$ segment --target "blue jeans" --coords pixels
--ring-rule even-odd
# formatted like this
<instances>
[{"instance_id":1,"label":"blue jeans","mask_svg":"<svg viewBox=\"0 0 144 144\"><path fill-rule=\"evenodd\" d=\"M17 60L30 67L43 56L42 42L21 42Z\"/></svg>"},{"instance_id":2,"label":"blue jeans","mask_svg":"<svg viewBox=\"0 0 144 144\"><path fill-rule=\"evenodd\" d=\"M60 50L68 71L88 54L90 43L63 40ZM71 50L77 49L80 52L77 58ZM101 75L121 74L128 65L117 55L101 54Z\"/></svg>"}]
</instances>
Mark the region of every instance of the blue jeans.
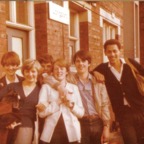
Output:
<instances>
[{"instance_id":1,"label":"blue jeans","mask_svg":"<svg viewBox=\"0 0 144 144\"><path fill-rule=\"evenodd\" d=\"M101 119L99 118L97 118L97 119L91 122L87 121L80 120L81 126L82 138L81 143L84 144L100 144L101 142L101 138L103 130L103 123Z\"/></svg>"}]
</instances>

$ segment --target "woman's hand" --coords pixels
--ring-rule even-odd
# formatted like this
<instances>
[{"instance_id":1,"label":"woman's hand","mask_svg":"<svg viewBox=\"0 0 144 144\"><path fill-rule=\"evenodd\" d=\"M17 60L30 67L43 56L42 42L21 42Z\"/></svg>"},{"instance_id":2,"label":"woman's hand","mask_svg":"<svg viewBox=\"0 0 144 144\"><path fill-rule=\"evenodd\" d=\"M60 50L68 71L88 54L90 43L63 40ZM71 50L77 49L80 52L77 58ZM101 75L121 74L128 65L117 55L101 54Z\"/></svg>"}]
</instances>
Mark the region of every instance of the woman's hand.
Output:
<instances>
[{"instance_id":1,"label":"woman's hand","mask_svg":"<svg viewBox=\"0 0 144 144\"><path fill-rule=\"evenodd\" d=\"M65 100L65 105L71 109L73 109L74 105L74 102L72 102L68 100L66 102Z\"/></svg>"},{"instance_id":2,"label":"woman's hand","mask_svg":"<svg viewBox=\"0 0 144 144\"><path fill-rule=\"evenodd\" d=\"M36 105L37 110L40 112L44 111L46 108L46 106L44 104L40 103Z\"/></svg>"},{"instance_id":3,"label":"woman's hand","mask_svg":"<svg viewBox=\"0 0 144 144\"><path fill-rule=\"evenodd\" d=\"M64 103L66 99L67 92L68 92L66 88L64 87L66 86L60 85L58 87L59 97L61 101L61 103Z\"/></svg>"},{"instance_id":4,"label":"woman's hand","mask_svg":"<svg viewBox=\"0 0 144 144\"><path fill-rule=\"evenodd\" d=\"M6 128L9 129L13 129L17 126L22 124L21 123L13 122L13 123L7 126Z\"/></svg>"}]
</instances>

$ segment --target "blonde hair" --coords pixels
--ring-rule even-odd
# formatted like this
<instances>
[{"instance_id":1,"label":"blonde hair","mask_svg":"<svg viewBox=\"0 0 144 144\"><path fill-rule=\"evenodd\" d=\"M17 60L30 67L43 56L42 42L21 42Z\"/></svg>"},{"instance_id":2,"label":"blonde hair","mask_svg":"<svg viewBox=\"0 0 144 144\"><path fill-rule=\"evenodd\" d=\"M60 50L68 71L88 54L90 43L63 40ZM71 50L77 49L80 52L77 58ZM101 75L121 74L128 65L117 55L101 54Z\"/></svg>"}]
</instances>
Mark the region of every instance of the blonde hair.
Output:
<instances>
[{"instance_id":1,"label":"blonde hair","mask_svg":"<svg viewBox=\"0 0 144 144\"><path fill-rule=\"evenodd\" d=\"M62 58L60 58L55 61L54 62L54 66L55 64L61 67L65 67L68 72L69 72L70 66L66 60Z\"/></svg>"},{"instance_id":2,"label":"blonde hair","mask_svg":"<svg viewBox=\"0 0 144 144\"><path fill-rule=\"evenodd\" d=\"M39 62L37 60L33 59L29 59L25 60L22 66L22 67L21 71L23 75L25 70L29 70L33 68L36 68L38 72L39 75L41 72L42 67L41 66Z\"/></svg>"}]
</instances>

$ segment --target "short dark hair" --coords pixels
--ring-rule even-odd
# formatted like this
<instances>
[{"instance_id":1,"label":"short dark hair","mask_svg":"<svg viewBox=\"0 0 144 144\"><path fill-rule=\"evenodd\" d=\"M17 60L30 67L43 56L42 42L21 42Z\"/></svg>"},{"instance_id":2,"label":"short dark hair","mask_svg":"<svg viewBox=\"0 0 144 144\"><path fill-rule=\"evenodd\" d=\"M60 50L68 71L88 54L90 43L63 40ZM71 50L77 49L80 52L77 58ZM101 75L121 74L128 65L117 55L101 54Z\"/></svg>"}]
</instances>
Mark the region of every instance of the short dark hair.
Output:
<instances>
[{"instance_id":1,"label":"short dark hair","mask_svg":"<svg viewBox=\"0 0 144 144\"><path fill-rule=\"evenodd\" d=\"M54 60L52 56L46 53L47 54L44 54L39 57L38 56L38 60L40 64L45 63L49 63L53 64Z\"/></svg>"},{"instance_id":2,"label":"short dark hair","mask_svg":"<svg viewBox=\"0 0 144 144\"><path fill-rule=\"evenodd\" d=\"M85 50L80 50L76 52L73 58L73 62L75 63L77 57L78 57L83 60L83 61L88 60L89 65L91 62L91 53L90 55L89 51Z\"/></svg>"},{"instance_id":3,"label":"short dark hair","mask_svg":"<svg viewBox=\"0 0 144 144\"><path fill-rule=\"evenodd\" d=\"M121 47L121 45L119 41L115 39L111 39L107 40L104 44L104 50L106 50L107 46L110 45L117 45L120 51Z\"/></svg>"},{"instance_id":4,"label":"short dark hair","mask_svg":"<svg viewBox=\"0 0 144 144\"><path fill-rule=\"evenodd\" d=\"M9 65L15 65L19 66L20 64L20 60L19 56L16 52L12 51L9 51L7 52L2 56L1 63L2 66Z\"/></svg>"}]
</instances>

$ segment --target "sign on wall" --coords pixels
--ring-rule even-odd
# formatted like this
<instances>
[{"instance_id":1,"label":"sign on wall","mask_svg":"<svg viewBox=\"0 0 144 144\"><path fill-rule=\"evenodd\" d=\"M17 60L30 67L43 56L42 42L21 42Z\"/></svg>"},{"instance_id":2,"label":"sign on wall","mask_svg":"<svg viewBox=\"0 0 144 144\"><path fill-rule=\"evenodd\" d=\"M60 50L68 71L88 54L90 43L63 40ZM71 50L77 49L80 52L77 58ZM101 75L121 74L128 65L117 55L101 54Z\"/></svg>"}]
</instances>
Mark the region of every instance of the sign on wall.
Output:
<instances>
[{"instance_id":1,"label":"sign on wall","mask_svg":"<svg viewBox=\"0 0 144 144\"><path fill-rule=\"evenodd\" d=\"M59 22L66 24L69 24L69 10L56 4L52 2L49 2L49 15L50 19L52 19Z\"/></svg>"}]
</instances>

